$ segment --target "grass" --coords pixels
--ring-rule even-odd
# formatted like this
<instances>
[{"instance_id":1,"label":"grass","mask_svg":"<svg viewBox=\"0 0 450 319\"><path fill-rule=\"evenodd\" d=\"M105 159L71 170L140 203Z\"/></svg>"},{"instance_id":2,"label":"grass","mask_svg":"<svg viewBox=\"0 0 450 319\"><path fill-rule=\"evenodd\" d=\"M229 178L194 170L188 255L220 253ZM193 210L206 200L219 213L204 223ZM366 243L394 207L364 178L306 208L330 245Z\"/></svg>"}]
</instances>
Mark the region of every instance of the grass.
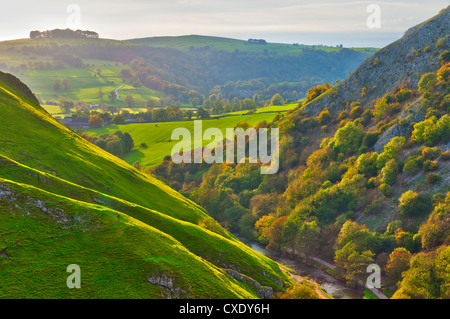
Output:
<instances>
[{"instance_id":1,"label":"grass","mask_svg":"<svg viewBox=\"0 0 450 319\"><path fill-rule=\"evenodd\" d=\"M0 298L166 298L168 292L147 280L153 276L165 276L172 279L179 295L190 298L256 298L256 290L226 275L224 268L233 268L265 285L280 289L276 277L289 286L289 278L280 271L278 264L250 249L224 230L222 236L197 225L202 220L209 217L203 209L157 180L142 174L126 163L89 143L58 123L14 83L0 81L0 112L9 119L0 129L0 233L4 235L0 239ZM71 263L80 265L82 273L82 288L69 290L66 286L67 268Z\"/></svg>"},{"instance_id":2,"label":"grass","mask_svg":"<svg viewBox=\"0 0 450 319\"><path fill-rule=\"evenodd\" d=\"M171 139L172 132L177 128L183 127L189 129L193 138L193 133L194 121L178 121L176 122L144 123L119 125L111 125L96 129L88 129L87 133L94 134L112 133L118 130L129 133L133 138L135 146L133 150L125 155L124 159L127 163L132 164L137 161L143 166L148 167L152 167L161 163L164 157L171 154L172 149L179 141ZM233 128L236 123L242 121L249 121L253 126L263 121L271 122L277 113L261 113L259 112L254 114L223 117L218 119L203 120L202 123L203 130L214 127L219 128L225 136L226 128ZM279 108L288 109L297 106L293 104ZM205 147L210 141L206 140L202 142ZM147 147L141 147L141 143L146 143ZM269 107L273 109L279 107Z\"/></svg>"}]
</instances>

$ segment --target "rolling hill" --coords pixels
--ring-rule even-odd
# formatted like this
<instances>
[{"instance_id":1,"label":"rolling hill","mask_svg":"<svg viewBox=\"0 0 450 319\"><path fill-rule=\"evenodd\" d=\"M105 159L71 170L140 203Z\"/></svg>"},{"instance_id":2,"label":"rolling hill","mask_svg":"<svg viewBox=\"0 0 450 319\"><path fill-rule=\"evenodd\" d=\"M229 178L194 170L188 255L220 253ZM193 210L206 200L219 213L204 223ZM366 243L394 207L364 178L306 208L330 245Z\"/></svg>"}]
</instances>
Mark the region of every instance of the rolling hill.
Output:
<instances>
[{"instance_id":1,"label":"rolling hill","mask_svg":"<svg viewBox=\"0 0 450 319\"><path fill-rule=\"evenodd\" d=\"M146 101L152 100L165 106L178 103L182 106L190 105L188 93L193 90L197 91L206 98L219 86L229 85L238 86L233 91L223 90L223 97L231 101L236 96L240 98L252 98L256 94L261 94L272 87L272 91L278 87L286 95L302 98L308 88L317 83L331 82L344 77L369 55L377 50L372 48L338 48L285 44L268 43L264 45L246 44L246 41L216 37L194 36L137 39L124 41L105 39L45 38L22 39L0 42L0 70L11 73L28 84L44 106L57 104L59 96L64 96L76 102L83 102L89 104L104 104L125 107L124 96L131 95L138 106L145 107ZM123 85L119 91L121 100L109 97L110 92ZM59 80L67 80L68 87L59 88L54 83ZM258 86L240 82L259 81ZM99 97L99 89L104 93ZM283 85L290 82L290 86ZM271 95L264 99L271 99Z\"/></svg>"},{"instance_id":2,"label":"rolling hill","mask_svg":"<svg viewBox=\"0 0 450 319\"><path fill-rule=\"evenodd\" d=\"M53 119L39 104L29 88L12 75L0 73L0 111L5 121L0 128L0 298L247 298L268 297L272 291L282 290L291 284L289 277L281 271L278 264L248 248L206 214L202 208L152 177L142 174L124 162L89 143ZM81 267L81 289L68 289L66 285L67 274L66 267L75 263Z\"/></svg>"}]
</instances>

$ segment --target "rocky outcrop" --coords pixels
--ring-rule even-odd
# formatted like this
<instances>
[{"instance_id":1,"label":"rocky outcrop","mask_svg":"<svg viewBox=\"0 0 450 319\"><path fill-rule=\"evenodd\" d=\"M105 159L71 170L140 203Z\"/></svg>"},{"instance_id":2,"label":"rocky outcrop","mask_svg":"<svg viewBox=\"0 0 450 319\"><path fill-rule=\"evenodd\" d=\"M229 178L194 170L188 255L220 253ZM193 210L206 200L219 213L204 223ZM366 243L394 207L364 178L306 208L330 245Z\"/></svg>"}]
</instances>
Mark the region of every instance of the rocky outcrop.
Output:
<instances>
[{"instance_id":1,"label":"rocky outcrop","mask_svg":"<svg viewBox=\"0 0 450 319\"><path fill-rule=\"evenodd\" d=\"M236 271L231 269L224 269L225 272L231 277L252 287L256 289L257 294L258 298L265 299L269 299L271 298L273 293L273 289L271 287L263 286L258 282L255 280Z\"/></svg>"},{"instance_id":2,"label":"rocky outcrop","mask_svg":"<svg viewBox=\"0 0 450 319\"><path fill-rule=\"evenodd\" d=\"M440 68L439 55L442 50L450 46L450 37L447 36L450 29L450 6L433 18L408 30L402 38L378 51L372 56L368 58L350 75L344 80L318 98L304 106L304 110L309 111L311 116L318 115L326 106L330 112L335 114L346 107L348 103L359 101L363 104L378 99L386 93L402 86L415 89L422 73L435 71ZM444 44L436 49L437 42L443 38Z\"/></svg>"},{"instance_id":3,"label":"rocky outcrop","mask_svg":"<svg viewBox=\"0 0 450 319\"><path fill-rule=\"evenodd\" d=\"M164 298L169 299L181 299L186 297L186 291L180 288L175 286L175 279L166 275L165 273L160 275L153 275L147 278L147 281L151 284L155 285L161 288L161 293Z\"/></svg>"}]
</instances>

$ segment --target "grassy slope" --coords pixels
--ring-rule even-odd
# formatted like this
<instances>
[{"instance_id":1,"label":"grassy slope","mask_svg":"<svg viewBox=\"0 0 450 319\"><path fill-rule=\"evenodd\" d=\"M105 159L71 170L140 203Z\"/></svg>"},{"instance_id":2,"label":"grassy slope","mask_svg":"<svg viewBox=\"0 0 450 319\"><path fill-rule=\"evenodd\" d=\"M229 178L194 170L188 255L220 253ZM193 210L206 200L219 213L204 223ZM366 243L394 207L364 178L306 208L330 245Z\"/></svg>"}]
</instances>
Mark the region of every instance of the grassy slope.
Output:
<instances>
[{"instance_id":1,"label":"grassy slope","mask_svg":"<svg viewBox=\"0 0 450 319\"><path fill-rule=\"evenodd\" d=\"M138 160L144 167L151 167L160 164L165 156L171 155L172 147L180 141L171 140L172 131L177 128L182 127L189 129L193 139L193 121L185 121L181 122L143 123L138 124L116 125L111 125L98 129L91 129L87 131L95 134L112 133L118 130L130 133L134 140L135 148L124 156L125 161L132 164ZM237 112L238 116L234 116L224 117L219 119L203 120L202 124L204 130L211 127L216 127L220 129L225 136L226 128L232 128L237 122L244 121L249 121L253 126L264 120L271 122L277 113L259 113L248 115L242 115ZM268 107L266 111L275 111L278 107L280 112L296 107L296 103L284 106ZM146 143L148 147L140 147L141 143ZM206 145L211 141L205 140L202 145ZM267 108L259 109L259 112L264 112Z\"/></svg>"},{"instance_id":2,"label":"grassy slope","mask_svg":"<svg viewBox=\"0 0 450 319\"><path fill-rule=\"evenodd\" d=\"M279 271L277 264L254 252L225 232L226 238L197 226L198 221L208 217L202 209L163 184L138 172L124 162L86 142L55 121L38 105L12 86L0 82L0 109L8 120L0 129L0 153L2 157L0 168L0 185L21 195L13 202L9 196L0 200L1 219L0 224L1 241L0 276L2 283L0 297L159 297L160 289L144 282L149 275L163 273L174 278L176 285L183 288L188 296L203 297L255 297L255 291L225 275L218 267L234 267L264 284L276 287L275 277L287 279ZM90 288L71 293L60 280L67 278L65 267L72 263L81 263L85 273L83 281ZM57 214L46 214L41 204L48 210L71 215L62 220L70 221L65 229ZM76 228L80 218L77 214L94 219L90 225Z\"/></svg>"}]
</instances>

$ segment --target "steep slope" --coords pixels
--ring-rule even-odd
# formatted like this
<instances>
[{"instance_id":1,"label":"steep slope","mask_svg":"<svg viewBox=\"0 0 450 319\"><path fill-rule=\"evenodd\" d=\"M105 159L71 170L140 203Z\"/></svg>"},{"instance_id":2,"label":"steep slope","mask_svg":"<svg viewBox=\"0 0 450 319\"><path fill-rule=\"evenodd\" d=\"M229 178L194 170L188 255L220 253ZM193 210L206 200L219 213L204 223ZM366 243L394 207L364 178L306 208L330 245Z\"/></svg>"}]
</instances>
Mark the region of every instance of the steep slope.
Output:
<instances>
[{"instance_id":1,"label":"steep slope","mask_svg":"<svg viewBox=\"0 0 450 319\"><path fill-rule=\"evenodd\" d=\"M358 101L362 103L367 103L381 97L382 95L395 89L404 86L410 89L416 87L421 75L427 72L436 71L439 67L438 51L435 49L438 41L444 38L443 48L448 48L450 44L449 32L450 26L450 10L448 8L443 10L436 16L406 31L402 38L380 50L368 58L352 73L344 80L327 92L304 107L305 110L317 115L326 106L330 112L334 113L345 108L347 103Z\"/></svg>"},{"instance_id":2,"label":"steep slope","mask_svg":"<svg viewBox=\"0 0 450 319\"><path fill-rule=\"evenodd\" d=\"M193 298L244 298L267 297L273 289L281 289L289 283L288 277L280 271L276 263L254 252L223 229L198 206L155 179L140 173L124 162L89 143L61 125L42 109L25 85L10 75L0 73L0 111L6 120L0 127L0 212L0 296L4 298L30 297L49 298L109 298L114 297L135 298L184 297ZM82 275L82 289L69 290L66 286L66 267L71 264L79 264ZM230 277L226 271L229 267L252 279L244 283Z\"/></svg>"}]
</instances>

